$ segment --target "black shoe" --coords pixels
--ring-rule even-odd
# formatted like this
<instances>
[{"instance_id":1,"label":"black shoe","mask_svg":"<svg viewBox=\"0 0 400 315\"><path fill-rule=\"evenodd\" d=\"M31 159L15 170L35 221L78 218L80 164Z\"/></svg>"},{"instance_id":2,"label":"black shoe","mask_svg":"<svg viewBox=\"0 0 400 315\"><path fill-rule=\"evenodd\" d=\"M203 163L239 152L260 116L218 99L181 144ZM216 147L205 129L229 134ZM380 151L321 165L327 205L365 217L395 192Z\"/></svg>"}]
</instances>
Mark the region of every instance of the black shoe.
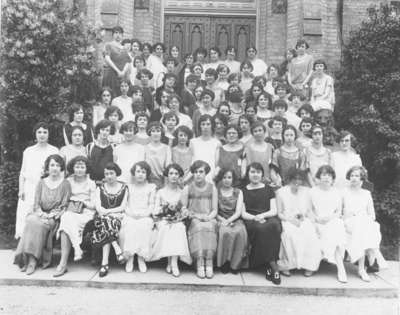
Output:
<instances>
[{"instance_id":1,"label":"black shoe","mask_svg":"<svg viewBox=\"0 0 400 315\"><path fill-rule=\"evenodd\" d=\"M108 264L106 265L102 265L99 272L99 277L105 277L108 273L109 269L109 265Z\"/></svg>"},{"instance_id":2,"label":"black shoe","mask_svg":"<svg viewBox=\"0 0 400 315\"><path fill-rule=\"evenodd\" d=\"M379 272L379 267L376 260L375 260L373 264L372 265L367 267L366 271L368 272L366 273L374 273Z\"/></svg>"},{"instance_id":3,"label":"black shoe","mask_svg":"<svg viewBox=\"0 0 400 315\"><path fill-rule=\"evenodd\" d=\"M281 284L281 280L280 273L279 271L275 271L273 274L271 279L272 283L276 284L274 285L279 285Z\"/></svg>"},{"instance_id":4,"label":"black shoe","mask_svg":"<svg viewBox=\"0 0 400 315\"><path fill-rule=\"evenodd\" d=\"M265 276L268 281L272 281L272 269L269 267L268 266L266 270L266 274Z\"/></svg>"},{"instance_id":5,"label":"black shoe","mask_svg":"<svg viewBox=\"0 0 400 315\"><path fill-rule=\"evenodd\" d=\"M231 273L236 275L237 274L239 273L239 270L235 269L232 269L231 267L230 271Z\"/></svg>"},{"instance_id":6,"label":"black shoe","mask_svg":"<svg viewBox=\"0 0 400 315\"><path fill-rule=\"evenodd\" d=\"M230 268L229 263L225 263L220 269L223 274L227 274L230 270Z\"/></svg>"}]
</instances>

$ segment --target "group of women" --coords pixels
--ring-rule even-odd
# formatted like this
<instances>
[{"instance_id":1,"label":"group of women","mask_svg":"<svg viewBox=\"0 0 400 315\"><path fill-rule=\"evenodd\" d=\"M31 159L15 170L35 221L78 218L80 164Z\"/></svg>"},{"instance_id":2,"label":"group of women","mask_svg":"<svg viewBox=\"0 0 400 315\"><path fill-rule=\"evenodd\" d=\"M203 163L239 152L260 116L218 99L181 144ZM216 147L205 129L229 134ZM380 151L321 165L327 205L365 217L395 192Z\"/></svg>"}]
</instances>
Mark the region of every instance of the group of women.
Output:
<instances>
[{"instance_id":1,"label":"group of women","mask_svg":"<svg viewBox=\"0 0 400 315\"><path fill-rule=\"evenodd\" d=\"M386 268L386 263L379 250L381 235L375 216L371 193L361 187L367 176L360 157L351 146L353 138L350 132L341 131L335 152L324 145L322 127L314 123L313 110L319 108L334 109L333 81L325 76L326 64L320 60L314 61L306 52L308 44L300 39L285 64L268 66L257 56L254 46L247 49L248 59L240 64L235 59L235 48L227 48L227 60L221 61L219 48L209 49L209 63L204 62L208 52L201 48L180 62L177 47L172 47L168 57L163 58L164 48L161 43L153 46L134 40L122 40L122 29L116 28L113 33L114 41L106 46L104 81L100 102L91 110L92 122L85 120L84 108L76 103L70 107L70 120L63 129L65 145L60 150L48 143L48 126L41 122L34 129L36 144L24 150L20 179L16 229L16 236L19 240L15 261L26 274L32 274L39 264L45 267L50 266L54 239L61 239L61 257L53 276L58 277L66 273L71 249L76 262L82 258L85 251L92 252L92 260L96 264L96 253L101 251L100 277L106 276L110 268L109 258L112 247L117 262L125 265L126 272L133 272L136 260L140 272L147 272L147 262L166 258L166 272L180 276L179 261L195 265L198 278L213 278L215 265L224 273L234 273L247 268L262 268L268 280L280 285L281 275L290 276L292 270L301 269L307 278L317 271L322 260L336 264L338 281L347 282L344 260L346 251L351 263L358 263L358 273L362 280L370 281L366 267L366 257L371 267Z\"/></svg>"}]
</instances>

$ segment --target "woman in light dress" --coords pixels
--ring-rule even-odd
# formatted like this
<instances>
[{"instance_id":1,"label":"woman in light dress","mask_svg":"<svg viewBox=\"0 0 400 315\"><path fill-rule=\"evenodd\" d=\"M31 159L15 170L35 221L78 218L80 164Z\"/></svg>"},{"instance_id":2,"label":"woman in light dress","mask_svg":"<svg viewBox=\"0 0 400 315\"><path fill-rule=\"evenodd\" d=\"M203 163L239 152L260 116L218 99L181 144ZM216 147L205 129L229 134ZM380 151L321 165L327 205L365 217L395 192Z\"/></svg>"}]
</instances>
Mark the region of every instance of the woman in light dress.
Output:
<instances>
[{"instance_id":1,"label":"woman in light dress","mask_svg":"<svg viewBox=\"0 0 400 315\"><path fill-rule=\"evenodd\" d=\"M63 157L66 164L67 165L74 157L79 156L86 156L87 154L86 148L84 145L85 134L81 126L73 126L71 130L71 144L69 144L65 146L60 149L60 155Z\"/></svg>"},{"instance_id":2,"label":"woman in light dress","mask_svg":"<svg viewBox=\"0 0 400 315\"><path fill-rule=\"evenodd\" d=\"M166 185L157 192L156 197L154 212L157 224L157 228L155 231L155 242L153 243L152 250L151 260L158 260L164 257L168 257L168 261L166 269L167 273L172 273L173 276L178 277L180 273L178 265L178 259L190 265L192 261L190 255L186 233L186 227L183 221L186 215L183 210L181 200L182 194L182 190L179 186L180 180L184 174L182 169L178 164L172 163L165 168L164 175L167 178Z\"/></svg>"},{"instance_id":3,"label":"woman in light dress","mask_svg":"<svg viewBox=\"0 0 400 315\"><path fill-rule=\"evenodd\" d=\"M267 64L261 59L257 57L257 50L255 46L251 46L246 49L247 59L252 63L253 67L253 71L252 72L254 76L261 76L265 77L267 72Z\"/></svg>"},{"instance_id":4,"label":"woman in light dress","mask_svg":"<svg viewBox=\"0 0 400 315\"><path fill-rule=\"evenodd\" d=\"M315 224L311 221L310 216L311 208L310 189L304 186L305 182L305 175L304 171L292 167L287 174L287 185L281 188L277 192L277 203L278 215L282 223L282 228L280 257L278 264L283 275L290 276L290 270L295 269L303 269L306 277L311 276L319 267L320 262L322 258L322 252Z\"/></svg>"},{"instance_id":5,"label":"woman in light dress","mask_svg":"<svg viewBox=\"0 0 400 315\"><path fill-rule=\"evenodd\" d=\"M34 273L38 265L42 265L43 268L50 266L52 259L53 243L53 239L59 224L60 217L65 210L71 194L71 187L69 181L64 179L65 163L61 156L56 153L47 157L44 164L44 171L47 176L39 181L37 185L34 200L34 205L32 206L31 213L26 217L24 229L16 250L14 263L20 266L21 271L29 275Z\"/></svg>"},{"instance_id":6,"label":"woman in light dress","mask_svg":"<svg viewBox=\"0 0 400 315\"><path fill-rule=\"evenodd\" d=\"M308 43L305 40L301 39L296 42L296 50L297 56L291 60L288 66L288 82L291 87L295 90L301 91L307 97L308 85L309 81L313 73L313 59L312 55L308 54L306 51L309 47Z\"/></svg>"},{"instance_id":7,"label":"woman in light dress","mask_svg":"<svg viewBox=\"0 0 400 315\"><path fill-rule=\"evenodd\" d=\"M348 186L348 180L346 179L346 175L349 169L354 166L362 166L362 162L359 153L358 155L352 147L352 143L354 142L354 136L350 132L346 131L341 131L338 137L339 146L339 150L332 153L332 165L334 169L336 174L336 178L335 183L336 187L341 188Z\"/></svg>"},{"instance_id":8,"label":"woman in light dress","mask_svg":"<svg viewBox=\"0 0 400 315\"><path fill-rule=\"evenodd\" d=\"M156 185L148 182L151 174L151 169L148 163L141 161L133 165L131 172L134 179L129 186L129 194L128 205L122 223L120 234L120 242L124 255L127 259L125 268L126 272L132 272L134 268L134 256L137 254L139 271L143 273L147 271L147 267L145 261L150 259L151 253L151 246L153 223L152 215L154 208L156 190Z\"/></svg>"},{"instance_id":9,"label":"woman in light dress","mask_svg":"<svg viewBox=\"0 0 400 315\"><path fill-rule=\"evenodd\" d=\"M67 268L68 258L72 247L74 251L74 261L80 260L83 254L80 245L82 242L82 235L85 224L93 218L95 211L95 197L96 185L89 177L89 164L88 159L84 156L75 156L67 166L67 170L70 175L67 179L71 187L71 195L67 209L62 215L60 221L60 226L56 235L61 239L61 258L55 272L54 277L60 277L67 272Z\"/></svg>"},{"instance_id":10,"label":"woman in light dress","mask_svg":"<svg viewBox=\"0 0 400 315\"><path fill-rule=\"evenodd\" d=\"M18 203L17 207L16 216L15 239L19 239L22 235L25 225L25 221L28 213L32 212L34 203L35 191L37 185L43 173L44 162L48 156L58 153L58 149L48 143L49 135L49 127L46 123L40 122L35 125L33 131L36 142L37 143L25 149L23 153L22 164L19 179Z\"/></svg>"},{"instance_id":11,"label":"woman in light dress","mask_svg":"<svg viewBox=\"0 0 400 315\"><path fill-rule=\"evenodd\" d=\"M311 98L310 103L315 112L321 109L328 109L332 111L334 110L335 100L334 86L334 82L333 78L329 75L324 72L327 70L327 66L324 60L319 59L314 62L313 68L315 76L312 80L311 85Z\"/></svg>"},{"instance_id":12,"label":"woman in light dress","mask_svg":"<svg viewBox=\"0 0 400 315\"><path fill-rule=\"evenodd\" d=\"M380 225L376 222L374 206L371 194L368 190L361 188L362 183L366 178L366 170L361 166L354 166L348 170L346 178L349 180L349 186L344 189L343 194L343 211L344 219L347 235L347 240L346 249L352 263L358 263L358 273L362 280L369 282L370 278L365 269L365 257L367 257L371 266L376 261L380 269L387 268L387 264L382 255L379 249L379 245L381 240Z\"/></svg>"},{"instance_id":13,"label":"woman in light dress","mask_svg":"<svg viewBox=\"0 0 400 315\"><path fill-rule=\"evenodd\" d=\"M315 177L319 180L319 184L311 189L312 218L316 225L322 249L323 259L337 266L337 275L339 282L343 283L347 282L347 277L343 262L346 244L346 235L344 223L342 219L342 195L333 185L335 178L335 173L332 167L328 165L323 165L318 170Z\"/></svg>"}]
</instances>

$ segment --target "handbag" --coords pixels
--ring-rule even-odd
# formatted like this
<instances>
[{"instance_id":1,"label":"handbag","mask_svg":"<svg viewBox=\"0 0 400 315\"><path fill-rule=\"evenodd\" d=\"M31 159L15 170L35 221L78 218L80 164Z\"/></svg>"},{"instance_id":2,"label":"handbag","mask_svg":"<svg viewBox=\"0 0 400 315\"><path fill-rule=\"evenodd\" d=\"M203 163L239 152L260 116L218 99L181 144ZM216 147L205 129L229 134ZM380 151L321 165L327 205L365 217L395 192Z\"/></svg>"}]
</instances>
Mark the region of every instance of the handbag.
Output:
<instances>
[{"instance_id":1,"label":"handbag","mask_svg":"<svg viewBox=\"0 0 400 315\"><path fill-rule=\"evenodd\" d=\"M76 201L70 200L67 207L66 211L74 212L79 214L83 212L84 204L84 203L80 201Z\"/></svg>"}]
</instances>

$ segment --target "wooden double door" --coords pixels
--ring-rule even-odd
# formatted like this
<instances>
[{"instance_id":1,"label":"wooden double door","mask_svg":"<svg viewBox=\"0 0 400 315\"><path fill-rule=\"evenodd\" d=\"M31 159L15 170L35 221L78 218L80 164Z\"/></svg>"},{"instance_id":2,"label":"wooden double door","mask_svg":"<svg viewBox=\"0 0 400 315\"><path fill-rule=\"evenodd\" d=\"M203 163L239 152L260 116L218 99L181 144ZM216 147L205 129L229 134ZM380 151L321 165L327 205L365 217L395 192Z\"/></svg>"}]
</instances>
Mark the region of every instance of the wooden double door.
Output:
<instances>
[{"instance_id":1,"label":"wooden double door","mask_svg":"<svg viewBox=\"0 0 400 315\"><path fill-rule=\"evenodd\" d=\"M194 52L196 48L203 47L207 49L216 45L221 50L223 58L225 56L225 49L229 46L234 46L237 51L237 59L242 61L245 57L246 49L251 43L255 45L256 29L256 19L249 17L242 18L240 17L220 17L180 15L165 15L164 38L164 42L168 48L174 45L179 47L183 55L190 52Z\"/></svg>"}]
</instances>

